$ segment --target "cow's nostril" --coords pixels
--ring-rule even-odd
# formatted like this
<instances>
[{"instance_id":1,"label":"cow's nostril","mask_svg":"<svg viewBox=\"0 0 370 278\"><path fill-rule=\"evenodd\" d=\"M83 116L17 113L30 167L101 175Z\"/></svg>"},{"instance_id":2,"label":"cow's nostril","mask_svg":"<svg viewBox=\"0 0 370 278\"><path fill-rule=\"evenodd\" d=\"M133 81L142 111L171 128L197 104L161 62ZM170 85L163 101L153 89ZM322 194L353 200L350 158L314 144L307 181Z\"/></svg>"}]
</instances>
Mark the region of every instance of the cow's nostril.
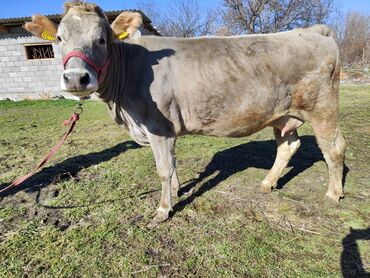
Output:
<instances>
[{"instance_id":1,"label":"cow's nostril","mask_svg":"<svg viewBox=\"0 0 370 278\"><path fill-rule=\"evenodd\" d=\"M66 73L65 74L64 72L63 77L65 84L68 84L70 80L70 76Z\"/></svg>"},{"instance_id":2,"label":"cow's nostril","mask_svg":"<svg viewBox=\"0 0 370 278\"><path fill-rule=\"evenodd\" d=\"M89 83L90 79L89 75L90 74L86 73L85 74L81 76L80 80L80 84L83 85L87 85Z\"/></svg>"}]
</instances>

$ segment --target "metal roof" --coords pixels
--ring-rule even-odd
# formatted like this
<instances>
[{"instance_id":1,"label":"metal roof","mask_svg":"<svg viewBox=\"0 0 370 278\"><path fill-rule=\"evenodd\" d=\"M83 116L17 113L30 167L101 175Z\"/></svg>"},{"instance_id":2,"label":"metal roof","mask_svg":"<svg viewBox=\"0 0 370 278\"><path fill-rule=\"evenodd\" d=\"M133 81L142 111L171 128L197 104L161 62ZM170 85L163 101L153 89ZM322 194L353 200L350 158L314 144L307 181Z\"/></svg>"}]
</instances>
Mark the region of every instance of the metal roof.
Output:
<instances>
[{"instance_id":1,"label":"metal roof","mask_svg":"<svg viewBox=\"0 0 370 278\"><path fill-rule=\"evenodd\" d=\"M116 10L108 11L104 12L110 22L114 22L112 21L121 13L125 11L137 12L140 13L143 19L143 23L146 28L150 31L157 35L160 35L158 31L152 26L151 21L141 10L129 9L131 10ZM33 17L29 16L25 16L27 17L4 18L0 18L0 25L12 27L10 26L21 26L25 23L23 22L31 21ZM51 15L46 15L50 20L57 24L60 22L63 16L62 14L49 14Z\"/></svg>"}]
</instances>

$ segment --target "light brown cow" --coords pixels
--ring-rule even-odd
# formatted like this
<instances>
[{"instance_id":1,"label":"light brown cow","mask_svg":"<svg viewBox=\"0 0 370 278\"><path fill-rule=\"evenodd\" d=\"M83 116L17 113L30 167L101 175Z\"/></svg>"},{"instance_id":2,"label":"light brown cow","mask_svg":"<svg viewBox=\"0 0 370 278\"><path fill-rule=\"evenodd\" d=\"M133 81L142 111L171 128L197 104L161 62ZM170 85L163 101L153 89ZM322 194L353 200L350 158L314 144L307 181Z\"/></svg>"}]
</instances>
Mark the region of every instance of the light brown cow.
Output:
<instances>
[{"instance_id":1,"label":"light brown cow","mask_svg":"<svg viewBox=\"0 0 370 278\"><path fill-rule=\"evenodd\" d=\"M174 144L177 137L186 134L199 134L215 136L238 137L246 136L272 125L278 146L276 161L267 176L262 182L262 190L267 192L274 188L284 169L300 144L296 129L307 121L312 127L329 169L329 185L326 196L336 201L343 197L342 178L346 142L338 126L338 107L339 63L338 48L329 29L322 25L275 34L251 35L232 37L207 37L188 39L157 37L132 38L141 23L140 13L123 12L110 27L101 9L94 4L74 3L66 4L66 13L57 29L45 16L35 16L32 23L26 23L25 28L37 36L46 38L55 37L63 55L65 68L61 80L62 88L77 96L87 96L94 93L106 103L115 122L129 131L134 140L143 145L151 145L162 184L162 197L153 224L166 220L172 207L172 196L177 195L179 184L176 172ZM126 31L131 38L122 43L114 39L124 36Z\"/></svg>"}]
</instances>

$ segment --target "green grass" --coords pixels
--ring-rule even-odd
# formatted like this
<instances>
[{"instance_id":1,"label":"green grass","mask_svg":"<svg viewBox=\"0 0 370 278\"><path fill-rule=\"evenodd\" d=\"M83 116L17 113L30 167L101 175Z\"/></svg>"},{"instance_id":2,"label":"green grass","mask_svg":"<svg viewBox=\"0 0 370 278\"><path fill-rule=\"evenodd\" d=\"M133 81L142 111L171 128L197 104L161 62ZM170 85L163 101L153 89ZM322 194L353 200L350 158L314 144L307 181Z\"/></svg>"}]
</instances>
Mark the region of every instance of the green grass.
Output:
<instances>
[{"instance_id":1,"label":"green grass","mask_svg":"<svg viewBox=\"0 0 370 278\"><path fill-rule=\"evenodd\" d=\"M138 148L131 140L128 133L116 126L110 118L103 103L90 101L84 104L85 111L69 140L48 166L33 177L22 189L0 198L0 277L156 277L342 277L341 265L348 268L345 272L355 271L357 246L364 270L370 272L369 218L370 214L370 139L370 86L347 86L341 87L341 126L349 144L346 156L346 164L349 169L345 186L346 198L337 206L327 202L324 198L328 182L326 166L315 144L310 127L305 124L300 130L303 145L286 171L283 188L266 195L259 193L258 187L274 160L275 148L271 129L266 129L248 138L234 139L187 136L179 139L177 143L178 175L184 187L198 178L192 193L176 199L175 213L171 219L154 230L147 228L160 197L160 184L150 148ZM0 102L0 184L4 185L31 170L39 159L58 141L66 128L61 126L61 122L69 117L75 104L73 100L45 101ZM356 229L350 235L350 228Z\"/></svg>"}]
</instances>

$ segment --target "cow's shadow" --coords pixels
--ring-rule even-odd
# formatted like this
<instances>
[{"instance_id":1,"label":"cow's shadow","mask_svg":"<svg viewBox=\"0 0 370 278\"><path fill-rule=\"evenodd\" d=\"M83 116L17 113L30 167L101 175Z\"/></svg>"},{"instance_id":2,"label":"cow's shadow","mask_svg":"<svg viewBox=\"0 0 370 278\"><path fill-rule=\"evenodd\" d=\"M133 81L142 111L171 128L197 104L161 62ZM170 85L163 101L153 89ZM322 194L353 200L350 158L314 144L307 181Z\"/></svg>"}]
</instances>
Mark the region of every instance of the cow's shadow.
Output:
<instances>
[{"instance_id":1,"label":"cow's shadow","mask_svg":"<svg viewBox=\"0 0 370 278\"><path fill-rule=\"evenodd\" d=\"M255 141L236 146L219 152L214 155L212 160L206 167L204 171L200 173L198 178L188 181L180 188L179 193L180 197L193 189L198 185L202 183L197 190L178 202L174 207L172 216L183 209L197 198L231 176L250 167L269 170L273 165L276 155L277 146L275 140L270 140L266 141ZM277 189L281 189L290 181L295 177L310 167L315 163L319 161L324 160L321 151L318 147L314 136L302 136L300 138L302 143L300 148L290 161L288 167L292 167L289 172L279 179ZM345 165L344 174L344 181L349 169ZM216 176L207 181L206 179L216 173Z\"/></svg>"},{"instance_id":2,"label":"cow's shadow","mask_svg":"<svg viewBox=\"0 0 370 278\"><path fill-rule=\"evenodd\" d=\"M127 141L107 149L105 149L99 152L95 152L83 155L72 157L65 160L52 166L44 168L29 179L20 186L8 190L0 194L0 196L6 196L15 194L20 191L24 190L29 193L35 192L49 185L57 180L69 179L77 176L82 169L110 160L125 152L130 149L135 149L140 148L140 145L132 141ZM1 184L0 189L4 188L10 184Z\"/></svg>"},{"instance_id":3,"label":"cow's shadow","mask_svg":"<svg viewBox=\"0 0 370 278\"><path fill-rule=\"evenodd\" d=\"M359 240L365 240L370 241L370 226L366 229L350 229L350 233L342 240L342 244L343 248L341 256L341 264L340 262L342 274L344 278L366 277L368 278L370 277L370 273L365 270L360 254L357 242Z\"/></svg>"}]
</instances>

